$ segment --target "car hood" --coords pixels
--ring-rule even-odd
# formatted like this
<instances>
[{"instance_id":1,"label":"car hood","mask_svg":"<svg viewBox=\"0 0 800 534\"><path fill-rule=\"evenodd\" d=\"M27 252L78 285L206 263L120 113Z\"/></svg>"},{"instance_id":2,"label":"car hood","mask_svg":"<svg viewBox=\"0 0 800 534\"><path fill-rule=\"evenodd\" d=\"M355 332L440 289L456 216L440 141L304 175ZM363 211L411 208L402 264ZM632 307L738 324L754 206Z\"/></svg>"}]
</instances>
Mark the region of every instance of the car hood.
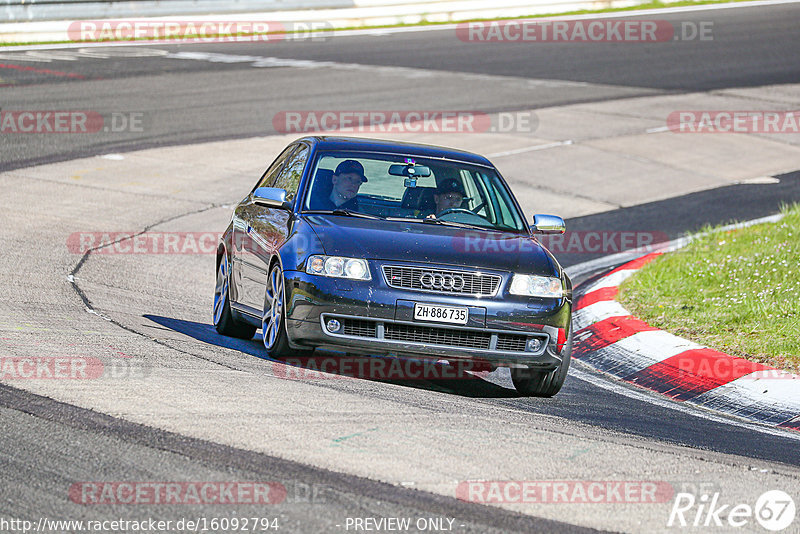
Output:
<instances>
[{"instance_id":1,"label":"car hood","mask_svg":"<svg viewBox=\"0 0 800 534\"><path fill-rule=\"evenodd\" d=\"M560 276L560 267L532 236L429 224L396 221L376 220L345 216L315 214L304 217L320 240L326 254L380 260L429 263L556 276Z\"/></svg>"}]
</instances>

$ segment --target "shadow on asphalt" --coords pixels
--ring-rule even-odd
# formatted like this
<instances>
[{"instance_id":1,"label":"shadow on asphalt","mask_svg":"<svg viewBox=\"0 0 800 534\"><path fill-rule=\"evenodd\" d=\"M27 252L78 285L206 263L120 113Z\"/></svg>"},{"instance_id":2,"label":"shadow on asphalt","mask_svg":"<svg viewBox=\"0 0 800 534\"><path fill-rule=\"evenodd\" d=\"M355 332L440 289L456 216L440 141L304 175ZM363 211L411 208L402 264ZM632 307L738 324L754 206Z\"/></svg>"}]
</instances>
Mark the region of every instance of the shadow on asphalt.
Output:
<instances>
[{"instance_id":1,"label":"shadow on asphalt","mask_svg":"<svg viewBox=\"0 0 800 534\"><path fill-rule=\"evenodd\" d=\"M220 335L212 325L163 316L144 314L144 318L175 332L186 335L203 343L236 350L263 360L279 363L281 367L273 367L273 375L290 380L327 380L332 375L343 380L367 380L375 382L390 383L407 387L474 398L519 398L517 391L492 382L486 369L466 362L463 367L429 361L425 362L412 359L354 355L328 351L315 351L311 357L290 357L278 360L267 357L259 339L243 340ZM480 374L473 374L465 371L473 371Z\"/></svg>"}]
</instances>

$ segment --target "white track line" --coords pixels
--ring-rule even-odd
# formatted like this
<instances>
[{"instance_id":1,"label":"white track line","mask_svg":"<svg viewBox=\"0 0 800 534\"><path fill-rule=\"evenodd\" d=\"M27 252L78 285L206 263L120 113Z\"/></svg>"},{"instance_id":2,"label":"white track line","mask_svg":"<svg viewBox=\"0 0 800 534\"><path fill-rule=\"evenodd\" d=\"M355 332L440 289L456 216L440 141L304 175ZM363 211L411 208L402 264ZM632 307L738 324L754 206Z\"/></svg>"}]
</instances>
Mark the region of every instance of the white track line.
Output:
<instances>
[{"instance_id":1,"label":"white track line","mask_svg":"<svg viewBox=\"0 0 800 534\"><path fill-rule=\"evenodd\" d=\"M492 159L502 157L533 151L543 150L573 144L574 140L565 140L544 144L534 145L526 147L496 153L487 155L487 157Z\"/></svg>"}]
</instances>

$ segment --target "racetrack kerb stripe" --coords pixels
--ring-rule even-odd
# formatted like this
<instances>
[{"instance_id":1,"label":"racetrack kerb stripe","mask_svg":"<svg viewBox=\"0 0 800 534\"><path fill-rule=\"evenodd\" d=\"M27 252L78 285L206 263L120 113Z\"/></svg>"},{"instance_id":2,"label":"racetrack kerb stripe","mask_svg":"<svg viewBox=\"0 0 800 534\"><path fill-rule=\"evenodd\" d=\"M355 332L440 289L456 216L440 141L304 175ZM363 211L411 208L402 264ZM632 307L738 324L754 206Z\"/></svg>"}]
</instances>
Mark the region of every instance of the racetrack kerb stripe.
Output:
<instances>
[{"instance_id":1,"label":"racetrack kerb stripe","mask_svg":"<svg viewBox=\"0 0 800 534\"><path fill-rule=\"evenodd\" d=\"M735 380L760 371L779 371L772 367L729 355L706 347L687 348L698 344L667 334L648 339L650 343L654 343L651 354L638 342L632 352L627 342L619 343L640 332L662 331L627 313L616 301L620 283L625 277L618 274L623 271L637 271L664 252L654 252L622 264L592 282L588 292L578 297L575 310L581 310L583 324L592 323L576 331L573 356L600 370L628 383L659 393L678 401L709 407L713 405L720 411L770 425L800 431L800 398L793 398L785 393L769 391L781 388L764 388L762 403L754 402ZM778 406L785 415L777 420L769 415ZM611 304L616 307L615 316L602 318ZM672 346L676 351L660 361L656 355L670 352ZM633 372L638 362L652 363Z\"/></svg>"},{"instance_id":2,"label":"racetrack kerb stripe","mask_svg":"<svg viewBox=\"0 0 800 534\"><path fill-rule=\"evenodd\" d=\"M800 431L800 416L798 416L791 420L786 422L779 425L778 426L782 428L786 428L798 431Z\"/></svg>"},{"instance_id":3,"label":"racetrack kerb stripe","mask_svg":"<svg viewBox=\"0 0 800 534\"><path fill-rule=\"evenodd\" d=\"M627 316L615 317L607 318L582 329L577 332L577 337L582 340L574 350L573 355L579 357L583 354L601 349L609 346L621 340L631 336L639 332L646 331L658 330L640 319L629 315Z\"/></svg>"},{"instance_id":4,"label":"racetrack kerb stripe","mask_svg":"<svg viewBox=\"0 0 800 534\"><path fill-rule=\"evenodd\" d=\"M640 257L630 261L614 269L607 274L609 275L624 270L640 270L643 266L657 258L659 256L663 254L663 252L653 252Z\"/></svg>"},{"instance_id":5,"label":"racetrack kerb stripe","mask_svg":"<svg viewBox=\"0 0 800 534\"><path fill-rule=\"evenodd\" d=\"M685 351L655 364L634 374L627 376L624 380L664 394L676 400L684 401L723 385L755 371L766 369L764 365L738 358L707 348Z\"/></svg>"},{"instance_id":6,"label":"racetrack kerb stripe","mask_svg":"<svg viewBox=\"0 0 800 534\"><path fill-rule=\"evenodd\" d=\"M607 287L596 290L582 296L578 301L575 307L576 310L581 309L592 304L602 301L614 301L619 291L618 285L613 287Z\"/></svg>"}]
</instances>

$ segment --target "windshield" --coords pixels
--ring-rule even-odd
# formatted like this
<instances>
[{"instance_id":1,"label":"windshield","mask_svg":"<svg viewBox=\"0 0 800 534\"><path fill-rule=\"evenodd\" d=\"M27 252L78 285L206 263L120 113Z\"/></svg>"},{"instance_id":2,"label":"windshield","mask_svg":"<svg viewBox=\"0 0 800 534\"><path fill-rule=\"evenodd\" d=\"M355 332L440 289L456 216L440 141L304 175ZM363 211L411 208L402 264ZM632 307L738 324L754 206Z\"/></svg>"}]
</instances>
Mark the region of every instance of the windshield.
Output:
<instances>
[{"instance_id":1,"label":"windshield","mask_svg":"<svg viewBox=\"0 0 800 534\"><path fill-rule=\"evenodd\" d=\"M527 232L523 217L517 209L509 191L494 170L458 162L436 160L398 155L349 153L323 153L317 159L303 205L304 210L370 215L385 218L400 218L428 222L456 223L496 230Z\"/></svg>"}]
</instances>

